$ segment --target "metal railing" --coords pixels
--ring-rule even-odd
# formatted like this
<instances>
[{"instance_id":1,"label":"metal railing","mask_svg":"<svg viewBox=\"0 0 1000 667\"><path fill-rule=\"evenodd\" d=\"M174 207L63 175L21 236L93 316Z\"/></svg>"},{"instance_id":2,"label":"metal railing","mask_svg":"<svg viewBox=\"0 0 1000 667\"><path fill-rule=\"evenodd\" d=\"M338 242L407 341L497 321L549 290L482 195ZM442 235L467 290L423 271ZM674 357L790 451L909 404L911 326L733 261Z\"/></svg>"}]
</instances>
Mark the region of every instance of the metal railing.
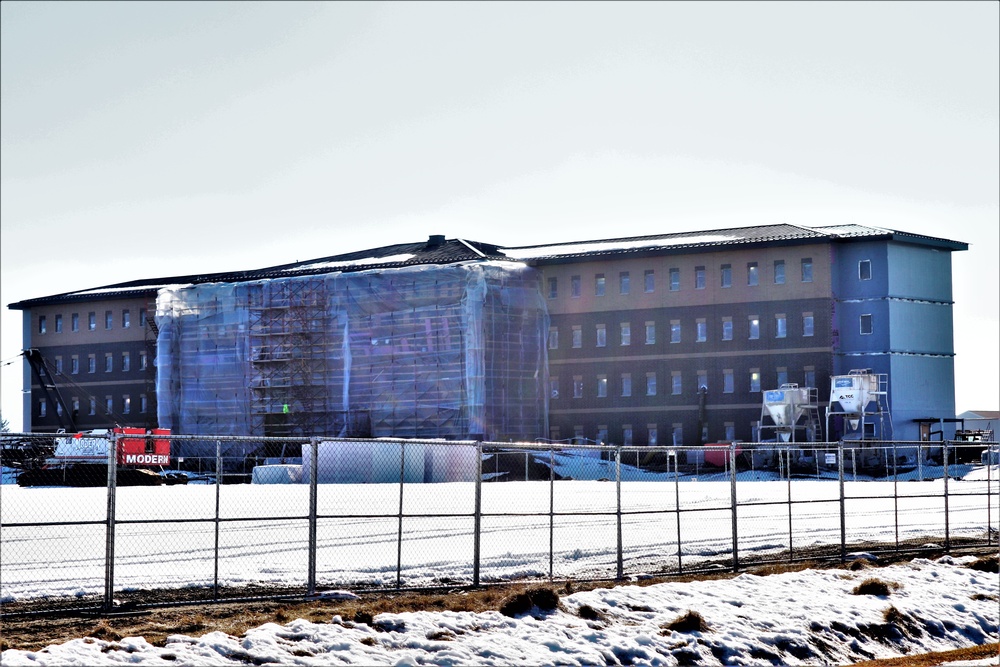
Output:
<instances>
[{"instance_id":1,"label":"metal railing","mask_svg":"<svg viewBox=\"0 0 1000 667\"><path fill-rule=\"evenodd\" d=\"M256 597L313 596L330 587L389 589L450 587L538 579L617 579L672 575L719 568L736 571L754 564L820 559L846 560L852 551L900 553L997 545L1000 511L1000 452L995 443L766 443L703 447L664 447L393 440L207 438L200 436L169 436L175 449L185 452L183 467L153 486L132 486L150 481L120 463L118 436L109 433L106 463L78 472L104 476L80 487L11 485L17 471L32 467L12 454L28 443L33 453L46 437L26 434L1 434L2 455L20 468L6 468L0 511L0 596L5 614L47 608L112 610L124 599L146 605ZM284 458L263 456L280 445L293 446ZM248 460L258 464L248 477L241 468ZM253 455L223 456L236 448ZM258 484L226 483L253 477Z\"/></svg>"}]
</instances>

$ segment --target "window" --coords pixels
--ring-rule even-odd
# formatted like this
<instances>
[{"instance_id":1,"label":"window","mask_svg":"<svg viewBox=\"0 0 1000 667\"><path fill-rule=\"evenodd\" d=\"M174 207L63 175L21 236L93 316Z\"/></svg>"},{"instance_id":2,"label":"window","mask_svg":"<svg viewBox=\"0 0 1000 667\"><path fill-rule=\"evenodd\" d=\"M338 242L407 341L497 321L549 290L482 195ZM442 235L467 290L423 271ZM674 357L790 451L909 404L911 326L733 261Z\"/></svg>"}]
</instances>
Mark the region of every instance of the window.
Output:
<instances>
[{"instance_id":1,"label":"window","mask_svg":"<svg viewBox=\"0 0 1000 667\"><path fill-rule=\"evenodd\" d=\"M801 282L813 282L813 264L811 258L803 258L801 261Z\"/></svg>"},{"instance_id":2,"label":"window","mask_svg":"<svg viewBox=\"0 0 1000 667\"><path fill-rule=\"evenodd\" d=\"M61 314L57 314L54 321L55 329L55 333L62 333L63 327L63 319Z\"/></svg>"},{"instance_id":3,"label":"window","mask_svg":"<svg viewBox=\"0 0 1000 667\"><path fill-rule=\"evenodd\" d=\"M859 263L859 280L872 280L872 275L871 260L861 260Z\"/></svg>"},{"instance_id":4,"label":"window","mask_svg":"<svg viewBox=\"0 0 1000 667\"><path fill-rule=\"evenodd\" d=\"M147 369L147 353L144 351L140 351L139 356L139 370L144 371Z\"/></svg>"},{"instance_id":5,"label":"window","mask_svg":"<svg viewBox=\"0 0 1000 667\"><path fill-rule=\"evenodd\" d=\"M625 295L629 294L630 290L630 276L628 271L624 271L619 273L619 290L620 294Z\"/></svg>"},{"instance_id":6,"label":"window","mask_svg":"<svg viewBox=\"0 0 1000 667\"><path fill-rule=\"evenodd\" d=\"M775 314L775 338L785 338L787 335L787 320L785 314Z\"/></svg>"},{"instance_id":7,"label":"window","mask_svg":"<svg viewBox=\"0 0 1000 667\"><path fill-rule=\"evenodd\" d=\"M623 435L623 446L631 446L633 443L633 427L629 424L624 424L622 433Z\"/></svg>"},{"instance_id":8,"label":"window","mask_svg":"<svg viewBox=\"0 0 1000 667\"><path fill-rule=\"evenodd\" d=\"M96 415L96 398L92 397L89 400L89 410L88 415Z\"/></svg>"},{"instance_id":9,"label":"window","mask_svg":"<svg viewBox=\"0 0 1000 667\"><path fill-rule=\"evenodd\" d=\"M706 270L704 266L696 266L695 269L695 289L706 289Z\"/></svg>"},{"instance_id":10,"label":"window","mask_svg":"<svg viewBox=\"0 0 1000 667\"><path fill-rule=\"evenodd\" d=\"M92 331L96 330L96 312L88 312L88 330Z\"/></svg>"},{"instance_id":11,"label":"window","mask_svg":"<svg viewBox=\"0 0 1000 667\"><path fill-rule=\"evenodd\" d=\"M646 396L655 396L657 393L657 387L656 372L646 372Z\"/></svg>"},{"instance_id":12,"label":"window","mask_svg":"<svg viewBox=\"0 0 1000 667\"><path fill-rule=\"evenodd\" d=\"M761 377L759 369L750 369L750 392L755 393L759 393L761 390Z\"/></svg>"},{"instance_id":13,"label":"window","mask_svg":"<svg viewBox=\"0 0 1000 667\"><path fill-rule=\"evenodd\" d=\"M647 321L645 324L645 344L649 345L653 345L656 341L655 324L653 321Z\"/></svg>"},{"instance_id":14,"label":"window","mask_svg":"<svg viewBox=\"0 0 1000 667\"><path fill-rule=\"evenodd\" d=\"M709 436L709 429L707 423L702 426L701 438L701 442L704 443L708 442Z\"/></svg>"},{"instance_id":15,"label":"window","mask_svg":"<svg viewBox=\"0 0 1000 667\"><path fill-rule=\"evenodd\" d=\"M601 297L605 295L606 281L604 274L596 274L595 279L595 296Z\"/></svg>"},{"instance_id":16,"label":"window","mask_svg":"<svg viewBox=\"0 0 1000 667\"><path fill-rule=\"evenodd\" d=\"M550 376L549 382L550 396L553 399L559 399L559 378L556 376Z\"/></svg>"},{"instance_id":17,"label":"window","mask_svg":"<svg viewBox=\"0 0 1000 667\"><path fill-rule=\"evenodd\" d=\"M787 383L788 383L788 373L787 368L783 367L778 367L776 373L776 383L778 388Z\"/></svg>"},{"instance_id":18,"label":"window","mask_svg":"<svg viewBox=\"0 0 1000 667\"><path fill-rule=\"evenodd\" d=\"M38 319L38 334L45 334L47 330L47 319L45 315L40 315Z\"/></svg>"},{"instance_id":19,"label":"window","mask_svg":"<svg viewBox=\"0 0 1000 667\"><path fill-rule=\"evenodd\" d=\"M572 328L572 348L582 348L582 329L580 325L574 325Z\"/></svg>"},{"instance_id":20,"label":"window","mask_svg":"<svg viewBox=\"0 0 1000 667\"><path fill-rule=\"evenodd\" d=\"M862 314L860 317L860 331L861 335L871 335L873 332L873 322L871 314Z\"/></svg>"},{"instance_id":21,"label":"window","mask_svg":"<svg viewBox=\"0 0 1000 667\"><path fill-rule=\"evenodd\" d=\"M148 400L146 394L142 394L139 396L140 408L140 413L146 413L148 409Z\"/></svg>"},{"instance_id":22,"label":"window","mask_svg":"<svg viewBox=\"0 0 1000 667\"><path fill-rule=\"evenodd\" d=\"M79 358L77 355L72 355L71 360L71 374L78 374L80 369Z\"/></svg>"},{"instance_id":23,"label":"window","mask_svg":"<svg viewBox=\"0 0 1000 667\"><path fill-rule=\"evenodd\" d=\"M730 264L723 264L721 267L721 288L728 288L732 286L732 268Z\"/></svg>"},{"instance_id":24,"label":"window","mask_svg":"<svg viewBox=\"0 0 1000 667\"><path fill-rule=\"evenodd\" d=\"M73 395L71 402L74 420L78 416L80 407L80 402L79 397Z\"/></svg>"},{"instance_id":25,"label":"window","mask_svg":"<svg viewBox=\"0 0 1000 667\"><path fill-rule=\"evenodd\" d=\"M656 424L647 424L647 444L650 446L657 446L658 435L657 428Z\"/></svg>"},{"instance_id":26,"label":"window","mask_svg":"<svg viewBox=\"0 0 1000 667\"><path fill-rule=\"evenodd\" d=\"M63 371L63 360L62 356L55 356L55 373L58 375L62 375Z\"/></svg>"},{"instance_id":27,"label":"window","mask_svg":"<svg viewBox=\"0 0 1000 667\"><path fill-rule=\"evenodd\" d=\"M760 324L759 317L755 315L751 315L748 319L749 334L748 339L755 340L760 338Z\"/></svg>"},{"instance_id":28,"label":"window","mask_svg":"<svg viewBox=\"0 0 1000 667\"><path fill-rule=\"evenodd\" d=\"M583 383L582 376L578 375L573 377L573 398L576 399L582 398L583 394Z\"/></svg>"},{"instance_id":29,"label":"window","mask_svg":"<svg viewBox=\"0 0 1000 667\"><path fill-rule=\"evenodd\" d=\"M146 328L146 322L147 316L145 308L140 308L139 311L140 328Z\"/></svg>"},{"instance_id":30,"label":"window","mask_svg":"<svg viewBox=\"0 0 1000 667\"><path fill-rule=\"evenodd\" d=\"M131 324L130 309L123 309L122 314L122 328L130 328Z\"/></svg>"},{"instance_id":31,"label":"window","mask_svg":"<svg viewBox=\"0 0 1000 667\"><path fill-rule=\"evenodd\" d=\"M602 444L607 443L608 439L608 429L607 425L599 424L597 428L596 440L598 444Z\"/></svg>"},{"instance_id":32,"label":"window","mask_svg":"<svg viewBox=\"0 0 1000 667\"><path fill-rule=\"evenodd\" d=\"M733 323L731 317L723 317L722 322L722 340L729 341L733 339Z\"/></svg>"},{"instance_id":33,"label":"window","mask_svg":"<svg viewBox=\"0 0 1000 667\"><path fill-rule=\"evenodd\" d=\"M106 414L110 415L114 412L113 407L113 397L109 395L105 397L105 406Z\"/></svg>"},{"instance_id":34,"label":"window","mask_svg":"<svg viewBox=\"0 0 1000 667\"><path fill-rule=\"evenodd\" d=\"M125 394L122 398L122 414L130 414L131 410L131 399L129 395Z\"/></svg>"},{"instance_id":35,"label":"window","mask_svg":"<svg viewBox=\"0 0 1000 667\"><path fill-rule=\"evenodd\" d=\"M109 330L113 328L113 311L107 310L105 313L105 330Z\"/></svg>"},{"instance_id":36,"label":"window","mask_svg":"<svg viewBox=\"0 0 1000 667\"><path fill-rule=\"evenodd\" d=\"M73 332L79 332L79 314L73 313L71 316L71 328Z\"/></svg>"},{"instance_id":37,"label":"window","mask_svg":"<svg viewBox=\"0 0 1000 667\"><path fill-rule=\"evenodd\" d=\"M574 276L571 276L571 297L575 298L579 298L581 295L581 278L578 274Z\"/></svg>"},{"instance_id":38,"label":"window","mask_svg":"<svg viewBox=\"0 0 1000 667\"><path fill-rule=\"evenodd\" d=\"M655 287L654 278L654 270L644 270L644 291L647 293L652 293Z\"/></svg>"},{"instance_id":39,"label":"window","mask_svg":"<svg viewBox=\"0 0 1000 667\"><path fill-rule=\"evenodd\" d=\"M597 379L597 397L602 398L607 397L607 391L608 383L607 376L598 374Z\"/></svg>"},{"instance_id":40,"label":"window","mask_svg":"<svg viewBox=\"0 0 1000 667\"><path fill-rule=\"evenodd\" d=\"M88 354L88 373L96 373L96 358L95 354Z\"/></svg>"},{"instance_id":41,"label":"window","mask_svg":"<svg viewBox=\"0 0 1000 667\"><path fill-rule=\"evenodd\" d=\"M774 284L785 284L785 264L784 260L774 260Z\"/></svg>"},{"instance_id":42,"label":"window","mask_svg":"<svg viewBox=\"0 0 1000 667\"><path fill-rule=\"evenodd\" d=\"M596 347L606 347L607 342L606 339L606 329L605 324L596 324Z\"/></svg>"},{"instance_id":43,"label":"window","mask_svg":"<svg viewBox=\"0 0 1000 667\"><path fill-rule=\"evenodd\" d=\"M707 323L704 318L700 318L696 320L696 342L705 342L707 339Z\"/></svg>"},{"instance_id":44,"label":"window","mask_svg":"<svg viewBox=\"0 0 1000 667\"><path fill-rule=\"evenodd\" d=\"M583 427L582 425L574 425L574 434L573 439L575 444L584 444L585 442Z\"/></svg>"},{"instance_id":45,"label":"window","mask_svg":"<svg viewBox=\"0 0 1000 667\"><path fill-rule=\"evenodd\" d=\"M680 395L682 392L682 376L680 371L673 371L671 374L671 391L672 395Z\"/></svg>"},{"instance_id":46,"label":"window","mask_svg":"<svg viewBox=\"0 0 1000 667\"><path fill-rule=\"evenodd\" d=\"M548 349L553 350L558 349L558 327L550 327L548 334Z\"/></svg>"},{"instance_id":47,"label":"window","mask_svg":"<svg viewBox=\"0 0 1000 667\"><path fill-rule=\"evenodd\" d=\"M680 320L670 320L670 343L681 343L681 325Z\"/></svg>"},{"instance_id":48,"label":"window","mask_svg":"<svg viewBox=\"0 0 1000 667\"><path fill-rule=\"evenodd\" d=\"M47 403L45 399L40 399L38 402L38 417L47 417Z\"/></svg>"},{"instance_id":49,"label":"window","mask_svg":"<svg viewBox=\"0 0 1000 667\"><path fill-rule=\"evenodd\" d=\"M105 353L105 357L104 372L113 372L113 353Z\"/></svg>"},{"instance_id":50,"label":"window","mask_svg":"<svg viewBox=\"0 0 1000 667\"><path fill-rule=\"evenodd\" d=\"M725 441L735 441L735 426L733 422L724 422L725 436Z\"/></svg>"},{"instance_id":51,"label":"window","mask_svg":"<svg viewBox=\"0 0 1000 667\"><path fill-rule=\"evenodd\" d=\"M630 346L630 322L621 322L620 325L620 342L621 346Z\"/></svg>"},{"instance_id":52,"label":"window","mask_svg":"<svg viewBox=\"0 0 1000 667\"><path fill-rule=\"evenodd\" d=\"M670 291L680 291L680 270L677 268L669 268L669 287Z\"/></svg>"},{"instance_id":53,"label":"window","mask_svg":"<svg viewBox=\"0 0 1000 667\"><path fill-rule=\"evenodd\" d=\"M735 382L732 368L728 368L722 371L722 394L732 394L736 389L736 384Z\"/></svg>"},{"instance_id":54,"label":"window","mask_svg":"<svg viewBox=\"0 0 1000 667\"><path fill-rule=\"evenodd\" d=\"M805 366L804 369L804 379L806 387L816 387L816 374L814 366Z\"/></svg>"},{"instance_id":55,"label":"window","mask_svg":"<svg viewBox=\"0 0 1000 667\"><path fill-rule=\"evenodd\" d=\"M803 337L810 337L814 335L814 317L812 312L805 312L802 316Z\"/></svg>"},{"instance_id":56,"label":"window","mask_svg":"<svg viewBox=\"0 0 1000 667\"><path fill-rule=\"evenodd\" d=\"M703 370L699 370L697 373L697 391L701 392L702 388L708 388L708 378L707 371Z\"/></svg>"},{"instance_id":57,"label":"window","mask_svg":"<svg viewBox=\"0 0 1000 667\"><path fill-rule=\"evenodd\" d=\"M549 277L548 280L548 298L553 299L557 298L558 292L558 282L556 277Z\"/></svg>"},{"instance_id":58,"label":"window","mask_svg":"<svg viewBox=\"0 0 1000 667\"><path fill-rule=\"evenodd\" d=\"M625 397L629 397L632 395L631 378L631 373L623 373L621 376L621 396Z\"/></svg>"},{"instance_id":59,"label":"window","mask_svg":"<svg viewBox=\"0 0 1000 667\"><path fill-rule=\"evenodd\" d=\"M757 262L749 262L747 265L747 282L748 286L757 286L759 283L759 267Z\"/></svg>"},{"instance_id":60,"label":"window","mask_svg":"<svg viewBox=\"0 0 1000 667\"><path fill-rule=\"evenodd\" d=\"M121 367L123 372L127 372L130 371L130 353L127 351L122 352L122 358Z\"/></svg>"},{"instance_id":61,"label":"window","mask_svg":"<svg viewBox=\"0 0 1000 667\"><path fill-rule=\"evenodd\" d=\"M674 423L672 426L672 437L674 446L679 446L683 445L683 428L682 424L678 423Z\"/></svg>"}]
</instances>

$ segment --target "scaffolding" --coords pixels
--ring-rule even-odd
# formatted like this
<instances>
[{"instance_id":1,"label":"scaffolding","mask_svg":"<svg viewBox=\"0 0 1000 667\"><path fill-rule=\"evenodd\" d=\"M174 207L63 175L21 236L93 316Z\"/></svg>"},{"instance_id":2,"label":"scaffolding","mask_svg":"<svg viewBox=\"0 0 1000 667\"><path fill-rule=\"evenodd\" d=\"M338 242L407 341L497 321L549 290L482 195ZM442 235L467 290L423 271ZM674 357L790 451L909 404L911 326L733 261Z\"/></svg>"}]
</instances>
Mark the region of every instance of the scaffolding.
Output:
<instances>
[{"instance_id":1,"label":"scaffolding","mask_svg":"<svg viewBox=\"0 0 1000 667\"><path fill-rule=\"evenodd\" d=\"M202 284L161 291L157 304L159 421L162 426L184 434L292 436L530 439L546 432L546 337L548 318L537 271L518 263L476 262L290 277L235 283Z\"/></svg>"}]
</instances>

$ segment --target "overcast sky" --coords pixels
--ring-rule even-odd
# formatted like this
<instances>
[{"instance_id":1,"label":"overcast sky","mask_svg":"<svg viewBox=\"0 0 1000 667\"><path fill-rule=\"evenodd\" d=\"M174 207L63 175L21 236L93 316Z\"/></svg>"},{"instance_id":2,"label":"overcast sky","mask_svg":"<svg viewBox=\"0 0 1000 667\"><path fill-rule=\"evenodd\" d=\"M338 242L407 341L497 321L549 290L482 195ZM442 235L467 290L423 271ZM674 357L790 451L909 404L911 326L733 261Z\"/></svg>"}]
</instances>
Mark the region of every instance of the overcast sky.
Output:
<instances>
[{"instance_id":1,"label":"overcast sky","mask_svg":"<svg viewBox=\"0 0 1000 667\"><path fill-rule=\"evenodd\" d=\"M808 225L864 223L969 242L970 251L954 254L957 409L1000 408L1000 275L998 265L1000 206L1000 6L997 2L696 3L134 3L2 2L0 153L2 246L0 359L9 360L21 351L20 312L5 308L14 301L144 277L253 268L421 239L433 233L509 245L654 234L776 222ZM2 368L2 412L16 430L21 427L20 363Z\"/></svg>"}]
</instances>

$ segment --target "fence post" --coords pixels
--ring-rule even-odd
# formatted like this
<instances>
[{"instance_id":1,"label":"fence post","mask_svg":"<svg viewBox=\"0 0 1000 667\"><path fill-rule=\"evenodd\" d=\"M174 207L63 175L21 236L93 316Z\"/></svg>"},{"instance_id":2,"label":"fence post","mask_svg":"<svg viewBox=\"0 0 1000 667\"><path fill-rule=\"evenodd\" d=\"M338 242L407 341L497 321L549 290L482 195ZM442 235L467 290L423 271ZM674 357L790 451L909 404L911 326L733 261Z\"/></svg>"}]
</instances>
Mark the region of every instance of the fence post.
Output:
<instances>
[{"instance_id":1,"label":"fence post","mask_svg":"<svg viewBox=\"0 0 1000 667\"><path fill-rule=\"evenodd\" d=\"M307 592L310 597L316 594L318 532L318 452L319 438L314 436L310 440L310 460L309 519Z\"/></svg>"},{"instance_id":2,"label":"fence post","mask_svg":"<svg viewBox=\"0 0 1000 667\"><path fill-rule=\"evenodd\" d=\"M616 513L617 535L617 548L616 579L620 580L624 578L623 557L622 511L621 506L621 445L617 445L615 449L616 483Z\"/></svg>"},{"instance_id":3,"label":"fence post","mask_svg":"<svg viewBox=\"0 0 1000 667\"><path fill-rule=\"evenodd\" d=\"M554 576L554 473L555 462L554 455L554 447L550 447L550 482L549 531L549 579L552 580Z\"/></svg>"},{"instance_id":4,"label":"fence post","mask_svg":"<svg viewBox=\"0 0 1000 667\"><path fill-rule=\"evenodd\" d=\"M677 533L677 546L678 574L682 573L682 552L681 529L681 516L680 505L679 482L679 452L675 449L668 451L672 452L674 461L675 493L675 509ZM668 454L668 463L669 461L669 453Z\"/></svg>"},{"instance_id":5,"label":"fence post","mask_svg":"<svg viewBox=\"0 0 1000 667\"><path fill-rule=\"evenodd\" d=\"M214 526L214 564L213 595L215 600L218 601L219 597L220 541L220 529L221 487L223 471L223 465L221 449L221 441L217 439L216 444L215 477L215 503Z\"/></svg>"},{"instance_id":6,"label":"fence post","mask_svg":"<svg viewBox=\"0 0 1000 667\"><path fill-rule=\"evenodd\" d=\"M481 545L481 540L482 528L481 524L482 506L482 460L483 452L482 441L477 441L476 446L477 458L475 485L474 512L474 543L473 566L473 585L477 587L480 585Z\"/></svg>"},{"instance_id":7,"label":"fence post","mask_svg":"<svg viewBox=\"0 0 1000 667\"><path fill-rule=\"evenodd\" d=\"M894 485L893 483L894 497L894 514L895 536L895 546L897 553L899 550L899 505L898 482L898 459L897 444L894 439L892 446L893 466L892 466Z\"/></svg>"},{"instance_id":8,"label":"fence post","mask_svg":"<svg viewBox=\"0 0 1000 667\"><path fill-rule=\"evenodd\" d=\"M791 450L790 446L786 446L785 451L785 465L788 505L788 519L789 541L789 562L792 562L794 558L793 541L793 515L792 492L792 483L790 471L791 467ZM779 462L781 455L781 451L779 448L778 452Z\"/></svg>"},{"instance_id":9,"label":"fence post","mask_svg":"<svg viewBox=\"0 0 1000 667\"><path fill-rule=\"evenodd\" d=\"M738 543L737 492L736 461L736 443L731 441L729 454L730 464L731 502L732 526L732 568L734 572L738 572L739 568Z\"/></svg>"},{"instance_id":10,"label":"fence post","mask_svg":"<svg viewBox=\"0 0 1000 667\"><path fill-rule=\"evenodd\" d=\"M842 440L838 442L838 465L840 528L840 558L842 563L846 562L846 513L845 490L845 480L843 460L844 444Z\"/></svg>"},{"instance_id":11,"label":"fence post","mask_svg":"<svg viewBox=\"0 0 1000 667\"><path fill-rule=\"evenodd\" d=\"M402 547L404 495L405 467L405 443L400 440L400 468L398 516L397 551L397 574L396 589L401 588L401 567Z\"/></svg>"},{"instance_id":12,"label":"fence post","mask_svg":"<svg viewBox=\"0 0 1000 667\"><path fill-rule=\"evenodd\" d=\"M945 548L946 552L950 552L950 527L949 504L949 451L950 447L948 441L942 441L942 447L944 486L944 502L945 536Z\"/></svg>"},{"instance_id":13,"label":"fence post","mask_svg":"<svg viewBox=\"0 0 1000 667\"><path fill-rule=\"evenodd\" d=\"M107 461L107 503L106 528L105 579L104 602L103 607L105 611L112 611L114 604L114 577L116 514L117 463L118 441L118 434L113 432L108 434Z\"/></svg>"}]
</instances>

